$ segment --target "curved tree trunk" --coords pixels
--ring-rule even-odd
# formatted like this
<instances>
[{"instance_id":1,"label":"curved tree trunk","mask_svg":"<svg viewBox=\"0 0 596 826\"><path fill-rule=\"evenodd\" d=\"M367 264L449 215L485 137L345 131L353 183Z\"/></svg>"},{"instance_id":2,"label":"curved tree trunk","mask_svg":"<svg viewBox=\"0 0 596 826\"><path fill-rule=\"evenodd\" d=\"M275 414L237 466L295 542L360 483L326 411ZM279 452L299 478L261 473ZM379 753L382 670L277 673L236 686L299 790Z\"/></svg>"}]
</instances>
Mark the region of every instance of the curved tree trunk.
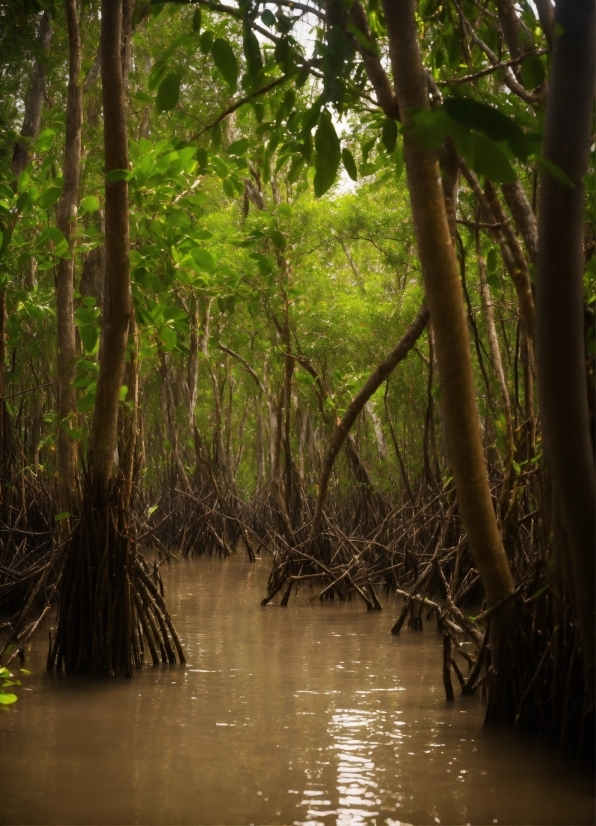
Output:
<instances>
[{"instance_id":1,"label":"curved tree trunk","mask_svg":"<svg viewBox=\"0 0 596 826\"><path fill-rule=\"evenodd\" d=\"M538 339L537 346L538 388L545 451L569 544L578 618L584 663L590 686L594 688L595 558L595 503L594 460L590 435L584 343L583 271L584 191L582 180L588 169L594 90L595 52L595 5L593 0L556 0L556 30L545 136L544 156L563 170L573 185L565 185L545 171L541 178L537 294Z\"/></svg>"},{"instance_id":2,"label":"curved tree trunk","mask_svg":"<svg viewBox=\"0 0 596 826\"><path fill-rule=\"evenodd\" d=\"M489 604L493 605L513 593L512 577L497 525L487 479L476 403L466 317L455 252L450 235L436 152L419 148L407 129L410 110L429 108L427 83L419 46L415 0L385 0L384 7L390 47L390 54L398 103L406 129L404 135L404 154L414 223L429 309L435 334L448 442L460 509L472 553L483 583Z\"/></svg>"}]
</instances>

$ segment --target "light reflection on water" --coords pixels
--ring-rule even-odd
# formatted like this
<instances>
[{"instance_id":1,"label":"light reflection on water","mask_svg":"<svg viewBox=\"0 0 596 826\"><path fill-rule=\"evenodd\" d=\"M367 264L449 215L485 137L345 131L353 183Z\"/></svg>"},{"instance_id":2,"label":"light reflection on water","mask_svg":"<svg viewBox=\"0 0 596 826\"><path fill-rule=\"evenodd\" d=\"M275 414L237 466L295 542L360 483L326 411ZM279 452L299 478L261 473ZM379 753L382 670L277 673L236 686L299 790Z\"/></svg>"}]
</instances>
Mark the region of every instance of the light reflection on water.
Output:
<instances>
[{"instance_id":1,"label":"light reflection on water","mask_svg":"<svg viewBox=\"0 0 596 826\"><path fill-rule=\"evenodd\" d=\"M189 667L148 668L132 680L99 681L50 678L44 672L46 636L36 639L28 665L34 673L13 712L0 717L0 823L9 824L247 824L299 824L303 826L406 826L410 824L593 824L593 783L569 767L563 767L542 744L513 739L510 732L488 731L482 728L483 709L477 698L459 698L452 705L445 704L441 675L441 639L430 626L423 633L403 632L398 640L389 634L396 605L370 614L356 605L310 605L302 595L286 609L258 605L265 588L268 561L249 565L236 558L228 561L184 560L165 571L167 598L188 655Z\"/></svg>"}]
</instances>

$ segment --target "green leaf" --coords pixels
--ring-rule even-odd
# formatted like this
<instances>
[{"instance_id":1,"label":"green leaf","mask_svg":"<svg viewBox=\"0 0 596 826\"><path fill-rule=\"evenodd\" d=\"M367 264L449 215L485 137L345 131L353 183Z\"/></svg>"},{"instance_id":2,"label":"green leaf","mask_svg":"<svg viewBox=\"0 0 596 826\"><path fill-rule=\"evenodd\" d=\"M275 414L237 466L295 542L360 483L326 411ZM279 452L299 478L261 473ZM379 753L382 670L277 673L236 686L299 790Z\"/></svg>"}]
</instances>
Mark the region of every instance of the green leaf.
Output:
<instances>
[{"instance_id":1,"label":"green leaf","mask_svg":"<svg viewBox=\"0 0 596 826\"><path fill-rule=\"evenodd\" d=\"M176 347L177 341L177 333L170 327L166 325L159 328L158 335L159 337L164 349L167 351L171 351Z\"/></svg>"},{"instance_id":2,"label":"green leaf","mask_svg":"<svg viewBox=\"0 0 596 826\"><path fill-rule=\"evenodd\" d=\"M47 209L54 205L60 198L62 194L62 188L60 187L52 186L43 191L39 199L39 205L41 209Z\"/></svg>"},{"instance_id":3,"label":"green leaf","mask_svg":"<svg viewBox=\"0 0 596 826\"><path fill-rule=\"evenodd\" d=\"M237 140L230 144L227 150L229 154L237 156L243 155L249 147L249 140L246 138L242 138Z\"/></svg>"},{"instance_id":4,"label":"green leaf","mask_svg":"<svg viewBox=\"0 0 596 826\"><path fill-rule=\"evenodd\" d=\"M70 518L70 512L66 511L64 511L54 516L54 520L55 522L59 522L64 520Z\"/></svg>"},{"instance_id":5,"label":"green leaf","mask_svg":"<svg viewBox=\"0 0 596 826\"><path fill-rule=\"evenodd\" d=\"M193 17L193 32L199 32L201 28L201 9L199 6L195 11Z\"/></svg>"},{"instance_id":6,"label":"green leaf","mask_svg":"<svg viewBox=\"0 0 596 826\"><path fill-rule=\"evenodd\" d=\"M383 120L382 133L382 142L389 154L393 153L397 140L397 122L392 118L387 118Z\"/></svg>"},{"instance_id":7,"label":"green leaf","mask_svg":"<svg viewBox=\"0 0 596 826\"><path fill-rule=\"evenodd\" d=\"M469 98L446 98L443 106L449 117L469 129L479 130L495 142L501 142L506 141L515 155L522 160L526 159L531 149L528 139L518 124L497 109L488 105Z\"/></svg>"},{"instance_id":8,"label":"green leaf","mask_svg":"<svg viewBox=\"0 0 596 826\"><path fill-rule=\"evenodd\" d=\"M217 38L213 43L211 51L215 64L229 86L231 92L236 91L239 68L238 62L233 49L229 42L221 38Z\"/></svg>"},{"instance_id":9,"label":"green leaf","mask_svg":"<svg viewBox=\"0 0 596 826\"><path fill-rule=\"evenodd\" d=\"M80 209L84 212L93 212L98 210L100 206L99 198L95 196L88 196L83 198L80 204Z\"/></svg>"},{"instance_id":10,"label":"green leaf","mask_svg":"<svg viewBox=\"0 0 596 826\"><path fill-rule=\"evenodd\" d=\"M263 275L267 275L273 271L275 265L274 261L270 258L260 253L252 253L248 256L257 262L259 269Z\"/></svg>"},{"instance_id":11,"label":"green leaf","mask_svg":"<svg viewBox=\"0 0 596 826\"><path fill-rule=\"evenodd\" d=\"M97 316L97 311L88 307L84 306L78 308L75 313L75 321L79 324L94 324Z\"/></svg>"},{"instance_id":12,"label":"green leaf","mask_svg":"<svg viewBox=\"0 0 596 826\"><path fill-rule=\"evenodd\" d=\"M96 394L94 390L85 394L77 403L77 410L82 413L89 412L93 410L95 404L95 400Z\"/></svg>"},{"instance_id":13,"label":"green leaf","mask_svg":"<svg viewBox=\"0 0 596 826\"><path fill-rule=\"evenodd\" d=\"M212 275L216 267L216 262L212 254L208 251L201 247L196 247L191 252L192 257L196 263L199 269Z\"/></svg>"},{"instance_id":14,"label":"green leaf","mask_svg":"<svg viewBox=\"0 0 596 826\"><path fill-rule=\"evenodd\" d=\"M183 73L171 73L165 77L159 86L156 99L156 108L158 112L162 112L169 111L175 108L179 101L180 95L180 86Z\"/></svg>"},{"instance_id":15,"label":"green leaf","mask_svg":"<svg viewBox=\"0 0 596 826\"><path fill-rule=\"evenodd\" d=\"M334 183L337 173L341 156L340 143L329 112L324 109L319 118L319 123L315 137L315 147L317 154L315 165L314 189L316 197L321 197Z\"/></svg>"},{"instance_id":16,"label":"green leaf","mask_svg":"<svg viewBox=\"0 0 596 826\"><path fill-rule=\"evenodd\" d=\"M474 170L480 175L486 176L497 182L502 183L513 182L517 176L509 161L506 154L500 146L481 132L473 132L473 151L474 155L473 164Z\"/></svg>"},{"instance_id":17,"label":"green leaf","mask_svg":"<svg viewBox=\"0 0 596 826\"><path fill-rule=\"evenodd\" d=\"M151 70L148 81L148 87L150 91L154 91L157 88L167 69L167 61L162 57L154 63L154 64Z\"/></svg>"},{"instance_id":18,"label":"green leaf","mask_svg":"<svg viewBox=\"0 0 596 826\"><path fill-rule=\"evenodd\" d=\"M89 353L93 353L99 340L99 328L94 324L90 324L79 327L79 332L85 351Z\"/></svg>"},{"instance_id":19,"label":"green leaf","mask_svg":"<svg viewBox=\"0 0 596 826\"><path fill-rule=\"evenodd\" d=\"M15 703L18 699L17 695L10 693L0 692L0 705L9 705Z\"/></svg>"},{"instance_id":20,"label":"green leaf","mask_svg":"<svg viewBox=\"0 0 596 826\"><path fill-rule=\"evenodd\" d=\"M486 257L487 269L491 274L496 271L498 265L499 257L497 251L494 247L491 247L488 252Z\"/></svg>"},{"instance_id":21,"label":"green leaf","mask_svg":"<svg viewBox=\"0 0 596 826\"><path fill-rule=\"evenodd\" d=\"M533 55L523 61L520 68L522 79L525 87L531 90L539 86L544 82L546 75L544 63L540 56Z\"/></svg>"},{"instance_id":22,"label":"green leaf","mask_svg":"<svg viewBox=\"0 0 596 826\"><path fill-rule=\"evenodd\" d=\"M487 282L490 288L496 292L500 290L501 286L501 281L499 277L496 273L492 272L487 275Z\"/></svg>"},{"instance_id":23,"label":"green leaf","mask_svg":"<svg viewBox=\"0 0 596 826\"><path fill-rule=\"evenodd\" d=\"M207 30L202 33L200 40L200 49L202 54L205 55L209 54L211 51L214 39L214 34L212 30Z\"/></svg>"},{"instance_id":24,"label":"green leaf","mask_svg":"<svg viewBox=\"0 0 596 826\"><path fill-rule=\"evenodd\" d=\"M243 47L249 76L253 77L259 73L263 67L263 62L260 49L259 42L254 32L250 29L249 24L245 21L243 28Z\"/></svg>"},{"instance_id":25,"label":"green leaf","mask_svg":"<svg viewBox=\"0 0 596 826\"><path fill-rule=\"evenodd\" d=\"M357 181L358 177L357 168L352 154L349 149L345 148L342 151L341 155L344 167L349 176L352 180Z\"/></svg>"},{"instance_id":26,"label":"green leaf","mask_svg":"<svg viewBox=\"0 0 596 826\"><path fill-rule=\"evenodd\" d=\"M275 27L277 21L272 11L266 8L261 15L261 19L264 25L270 28Z\"/></svg>"},{"instance_id":27,"label":"green leaf","mask_svg":"<svg viewBox=\"0 0 596 826\"><path fill-rule=\"evenodd\" d=\"M56 227L46 227L40 234L38 238L38 243L43 244L48 241L52 241L53 243L58 244L65 241L65 237L60 229Z\"/></svg>"},{"instance_id":28,"label":"green leaf","mask_svg":"<svg viewBox=\"0 0 596 826\"><path fill-rule=\"evenodd\" d=\"M272 243L276 249L281 250L285 249L286 245L286 240L283 234L277 230L272 230L270 235Z\"/></svg>"},{"instance_id":29,"label":"green leaf","mask_svg":"<svg viewBox=\"0 0 596 826\"><path fill-rule=\"evenodd\" d=\"M51 147L56 134L54 130L48 128L42 131L38 136L36 143L36 149L41 152L47 152Z\"/></svg>"},{"instance_id":30,"label":"green leaf","mask_svg":"<svg viewBox=\"0 0 596 826\"><path fill-rule=\"evenodd\" d=\"M290 183L295 183L299 178L303 168L306 164L306 159L302 156L295 156L292 160L291 166L287 176Z\"/></svg>"},{"instance_id":31,"label":"green leaf","mask_svg":"<svg viewBox=\"0 0 596 826\"><path fill-rule=\"evenodd\" d=\"M114 182L115 181L128 181L132 177L132 173L128 170L122 169L115 169L108 172L105 177L106 181Z\"/></svg>"}]
</instances>

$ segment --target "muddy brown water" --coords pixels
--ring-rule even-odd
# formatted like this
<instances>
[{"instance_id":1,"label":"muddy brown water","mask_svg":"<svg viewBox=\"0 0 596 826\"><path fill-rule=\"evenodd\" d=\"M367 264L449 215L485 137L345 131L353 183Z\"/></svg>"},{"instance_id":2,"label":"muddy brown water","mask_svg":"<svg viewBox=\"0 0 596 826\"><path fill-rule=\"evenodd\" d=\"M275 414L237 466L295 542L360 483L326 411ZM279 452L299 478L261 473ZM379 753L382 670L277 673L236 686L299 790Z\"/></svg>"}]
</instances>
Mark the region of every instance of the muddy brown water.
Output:
<instances>
[{"instance_id":1,"label":"muddy brown water","mask_svg":"<svg viewBox=\"0 0 596 826\"><path fill-rule=\"evenodd\" d=\"M30 647L27 666L33 671L19 691L20 701L0 718L0 822L6 824L319 824L385 824L594 824L594 793L591 775L561 762L544 743L512 736L511 732L484 728L481 699L458 697L452 705L445 702L441 676L441 639L430 622L422 633L404 630L397 639L388 632L401 604L385 600L385 611L368 613L362 604L310 604L304 591L285 608L260 606L269 564L266 559L251 565L238 558L227 560L182 560L163 571L168 601L187 652L188 666L149 667L131 680L64 679L44 673L47 639L41 634Z\"/></svg>"}]
</instances>

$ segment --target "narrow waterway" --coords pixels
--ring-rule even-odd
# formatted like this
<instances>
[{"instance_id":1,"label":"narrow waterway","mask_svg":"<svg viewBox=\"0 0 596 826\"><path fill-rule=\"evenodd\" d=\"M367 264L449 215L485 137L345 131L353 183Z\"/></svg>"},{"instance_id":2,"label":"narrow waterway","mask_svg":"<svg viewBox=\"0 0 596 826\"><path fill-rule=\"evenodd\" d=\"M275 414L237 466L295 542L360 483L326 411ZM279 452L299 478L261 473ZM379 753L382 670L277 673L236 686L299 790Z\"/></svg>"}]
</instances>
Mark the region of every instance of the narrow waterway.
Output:
<instances>
[{"instance_id":1,"label":"narrow waterway","mask_svg":"<svg viewBox=\"0 0 596 826\"><path fill-rule=\"evenodd\" d=\"M187 652L188 666L149 667L130 681L51 678L44 670L48 639L42 634L33 642L27 664L33 675L25 679L18 704L0 717L0 823L9 824L327 824L579 824L595 823L592 775L563 764L543 744L513 737L510 731L487 730L482 727L483 708L479 698L458 698L451 705L445 702L441 676L441 639L431 623L423 633L404 630L397 639L388 632L400 605L386 602L384 612L368 612L359 604L310 604L304 592L285 609L258 605L265 591L268 560L251 565L236 557L229 560L182 560L163 571L168 602Z\"/></svg>"}]
</instances>

